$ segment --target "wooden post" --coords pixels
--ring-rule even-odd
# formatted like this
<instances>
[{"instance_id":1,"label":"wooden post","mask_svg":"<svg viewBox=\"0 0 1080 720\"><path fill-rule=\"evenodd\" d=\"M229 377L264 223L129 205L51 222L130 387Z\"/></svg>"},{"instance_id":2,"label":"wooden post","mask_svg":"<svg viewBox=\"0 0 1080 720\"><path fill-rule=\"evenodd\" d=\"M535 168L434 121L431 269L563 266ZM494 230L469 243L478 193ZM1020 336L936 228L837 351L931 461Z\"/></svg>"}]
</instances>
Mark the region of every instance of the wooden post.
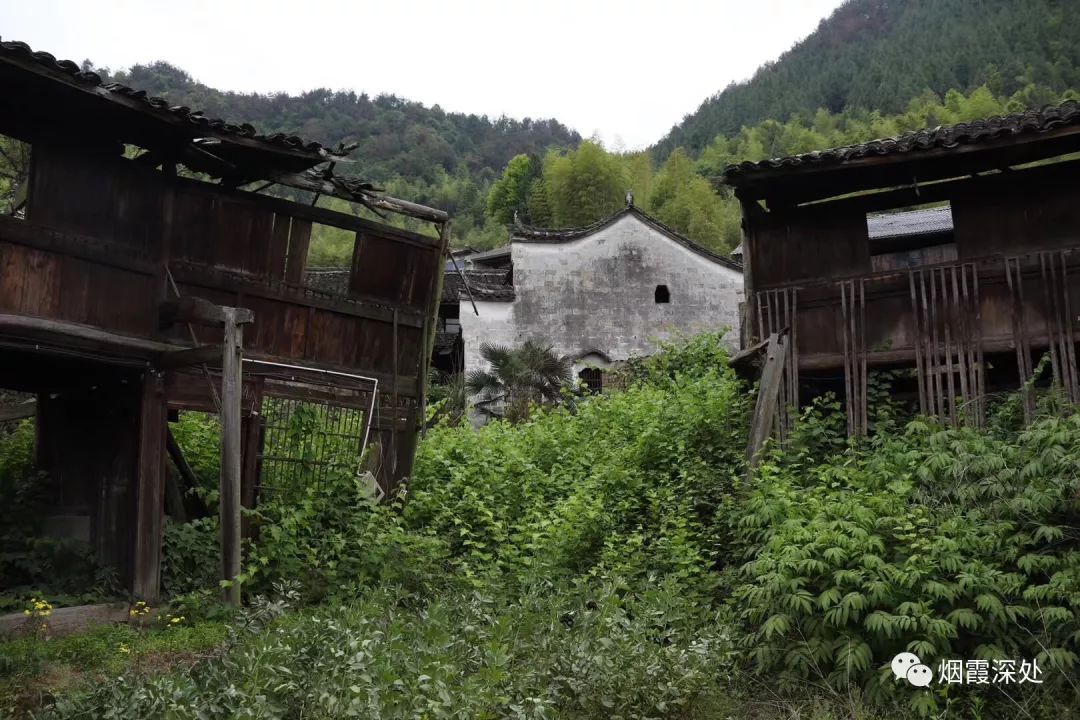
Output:
<instances>
[{"instance_id":1,"label":"wooden post","mask_svg":"<svg viewBox=\"0 0 1080 720\"><path fill-rule=\"evenodd\" d=\"M263 438L262 421L259 411L253 410L251 414L242 420L243 447L242 458L241 501L244 508L251 510L255 508L257 500L257 490L260 462L259 455L261 451ZM248 518L241 517L241 537L250 539L254 537L253 529Z\"/></svg>"},{"instance_id":2,"label":"wooden post","mask_svg":"<svg viewBox=\"0 0 1080 720\"><path fill-rule=\"evenodd\" d=\"M159 595L160 561L164 499L165 452L167 425L167 411L163 374L149 371L144 377L141 395L138 458L133 586L134 595L148 602L155 602Z\"/></svg>"},{"instance_id":3,"label":"wooden post","mask_svg":"<svg viewBox=\"0 0 1080 720\"><path fill-rule=\"evenodd\" d=\"M221 454L220 495L219 505L222 557L222 578L232 584L224 590L224 600L233 605L240 605L240 586L236 580L241 570L241 453L242 325L237 322L236 308L223 307L224 327L224 336L222 364L221 415Z\"/></svg>"},{"instance_id":4,"label":"wooden post","mask_svg":"<svg viewBox=\"0 0 1080 720\"><path fill-rule=\"evenodd\" d=\"M761 450L771 433L777 409L777 401L786 358L785 334L773 332L770 337L764 365L760 381L747 452L750 471L757 467Z\"/></svg>"}]
</instances>

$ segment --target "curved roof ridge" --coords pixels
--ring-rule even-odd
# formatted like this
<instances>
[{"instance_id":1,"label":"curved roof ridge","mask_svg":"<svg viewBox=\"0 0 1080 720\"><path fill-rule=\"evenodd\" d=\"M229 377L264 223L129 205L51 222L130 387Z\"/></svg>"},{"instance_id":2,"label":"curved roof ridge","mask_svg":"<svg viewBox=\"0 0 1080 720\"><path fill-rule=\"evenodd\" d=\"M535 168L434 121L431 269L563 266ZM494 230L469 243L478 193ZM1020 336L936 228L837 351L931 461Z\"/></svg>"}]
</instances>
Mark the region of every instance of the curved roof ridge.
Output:
<instances>
[{"instance_id":1,"label":"curved roof ridge","mask_svg":"<svg viewBox=\"0 0 1080 720\"><path fill-rule=\"evenodd\" d=\"M721 255L691 240L634 205L627 205L614 213L591 224L570 228L552 229L538 228L524 224L515 216L514 228L511 234L511 242L560 244L568 242L588 236L613 224L624 216L632 215L689 250L705 258L734 270L742 272L742 266L730 258Z\"/></svg>"},{"instance_id":2,"label":"curved roof ridge","mask_svg":"<svg viewBox=\"0 0 1080 720\"><path fill-rule=\"evenodd\" d=\"M953 124L909 131L896 136L876 139L865 142L758 161L745 161L729 165L722 172L721 179L726 183L737 184L738 178L764 171L785 168L795 168L806 165L839 164L871 156L879 156L942 149L949 149L1015 135L1042 133L1064 125L1080 124L1080 100L1066 100L1060 104Z\"/></svg>"}]
</instances>

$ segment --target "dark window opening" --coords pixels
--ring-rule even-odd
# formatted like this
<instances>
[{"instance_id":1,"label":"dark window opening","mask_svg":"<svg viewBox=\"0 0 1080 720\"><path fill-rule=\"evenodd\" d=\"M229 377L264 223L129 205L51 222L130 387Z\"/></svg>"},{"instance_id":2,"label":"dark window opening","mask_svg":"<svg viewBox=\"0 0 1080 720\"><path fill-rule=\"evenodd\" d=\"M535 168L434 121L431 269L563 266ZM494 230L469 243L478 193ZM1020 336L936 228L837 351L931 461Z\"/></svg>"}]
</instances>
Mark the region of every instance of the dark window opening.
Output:
<instances>
[{"instance_id":1,"label":"dark window opening","mask_svg":"<svg viewBox=\"0 0 1080 720\"><path fill-rule=\"evenodd\" d=\"M598 368L583 368L578 375L579 379L585 384L587 391L591 394L601 394L603 387L603 371Z\"/></svg>"},{"instance_id":2,"label":"dark window opening","mask_svg":"<svg viewBox=\"0 0 1080 720\"><path fill-rule=\"evenodd\" d=\"M17 218L24 219L29 189L30 145L4 135L0 135L0 214Z\"/></svg>"},{"instance_id":3,"label":"dark window opening","mask_svg":"<svg viewBox=\"0 0 1080 720\"><path fill-rule=\"evenodd\" d=\"M665 304L670 303L670 293L668 287L665 285L657 285L654 294L655 303L660 304Z\"/></svg>"}]
</instances>

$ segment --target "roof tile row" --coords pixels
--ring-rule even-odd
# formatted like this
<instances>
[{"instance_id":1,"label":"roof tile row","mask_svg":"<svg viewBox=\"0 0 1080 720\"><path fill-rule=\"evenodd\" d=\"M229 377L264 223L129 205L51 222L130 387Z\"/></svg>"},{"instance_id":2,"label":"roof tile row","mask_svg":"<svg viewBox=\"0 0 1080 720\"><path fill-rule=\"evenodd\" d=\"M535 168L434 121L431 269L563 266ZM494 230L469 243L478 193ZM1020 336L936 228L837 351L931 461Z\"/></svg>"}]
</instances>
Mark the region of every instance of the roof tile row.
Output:
<instances>
[{"instance_id":1,"label":"roof tile row","mask_svg":"<svg viewBox=\"0 0 1080 720\"><path fill-rule=\"evenodd\" d=\"M726 183L737 184L740 178L770 170L811 165L842 164L866 157L955 148L960 146L986 142L1003 137L1040 133L1065 125L1080 124L1080 101L1067 101L1059 105L947 126L911 131L895 137L874 140L864 143L753 162L748 161L727 166L721 175Z\"/></svg>"},{"instance_id":2,"label":"roof tile row","mask_svg":"<svg viewBox=\"0 0 1080 720\"><path fill-rule=\"evenodd\" d=\"M0 38L0 57L7 57L31 60L49 71L65 75L82 84L142 102L150 109L191 123L195 126L223 134L247 138L272 145L317 154L323 152L323 147L319 142L306 141L295 135L279 133L261 134L251 125L246 123L234 124L221 119L208 118L200 111L194 111L185 106L173 106L165 99L149 95L146 91L137 89L115 82L105 83L97 73L84 71L71 60L59 60L49 53L40 51L35 52L29 45L18 41L4 41Z\"/></svg>"}]
</instances>

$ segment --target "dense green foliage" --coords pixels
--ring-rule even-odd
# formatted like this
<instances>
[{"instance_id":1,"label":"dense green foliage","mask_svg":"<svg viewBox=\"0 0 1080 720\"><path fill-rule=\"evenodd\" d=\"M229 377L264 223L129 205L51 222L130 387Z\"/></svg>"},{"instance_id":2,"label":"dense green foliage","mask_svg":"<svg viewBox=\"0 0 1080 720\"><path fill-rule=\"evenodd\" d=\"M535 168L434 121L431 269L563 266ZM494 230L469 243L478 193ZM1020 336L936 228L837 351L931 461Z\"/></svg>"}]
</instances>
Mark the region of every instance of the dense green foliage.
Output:
<instances>
[{"instance_id":1,"label":"dense green foliage","mask_svg":"<svg viewBox=\"0 0 1080 720\"><path fill-rule=\"evenodd\" d=\"M1080 86L1080 7L1068 0L849 0L819 25L818 29L774 62L765 64L748 81L734 84L704 102L698 110L684 119L653 149L661 159L680 146L696 155L718 136L730 136L768 119L784 122L798 115L809 116L821 108L833 113L873 109L887 115L903 112L906 101L928 90L942 96L952 88L966 94L985 83L995 95L1010 96L1034 84L1046 88L1055 95Z\"/></svg>"},{"instance_id":2,"label":"dense green foliage","mask_svg":"<svg viewBox=\"0 0 1080 720\"><path fill-rule=\"evenodd\" d=\"M854 444L845 439L839 406L827 397L805 410L784 453L775 452L748 481L743 460L746 416L754 396L728 372L717 340L700 337L681 349L629 364L629 390L540 413L519 426L497 421L479 430L443 425L428 431L408 493L389 505L375 505L348 474L329 479L272 518L253 553L248 589L268 591L277 576L299 580L300 596L321 606L287 615L253 634L238 629L220 653L191 672L112 682L63 698L52 714L232 716L243 707L251 717L291 716L661 718L748 716L750 712L820 712L822 717L923 716L944 710L957 717L1043 717L1076 709L1080 699L1070 685L1080 643L1080 536L1080 415L1062 415L1057 404L1026 430L1017 428L1015 402L1003 403L988 430L946 429L903 418L903 407L887 399L887 377L877 379L871 438ZM1009 700L991 686L941 686L922 691L891 679L888 661L901 649L916 652L935 669L940 658L1038 660L1044 684L1015 686Z\"/></svg>"}]
</instances>

